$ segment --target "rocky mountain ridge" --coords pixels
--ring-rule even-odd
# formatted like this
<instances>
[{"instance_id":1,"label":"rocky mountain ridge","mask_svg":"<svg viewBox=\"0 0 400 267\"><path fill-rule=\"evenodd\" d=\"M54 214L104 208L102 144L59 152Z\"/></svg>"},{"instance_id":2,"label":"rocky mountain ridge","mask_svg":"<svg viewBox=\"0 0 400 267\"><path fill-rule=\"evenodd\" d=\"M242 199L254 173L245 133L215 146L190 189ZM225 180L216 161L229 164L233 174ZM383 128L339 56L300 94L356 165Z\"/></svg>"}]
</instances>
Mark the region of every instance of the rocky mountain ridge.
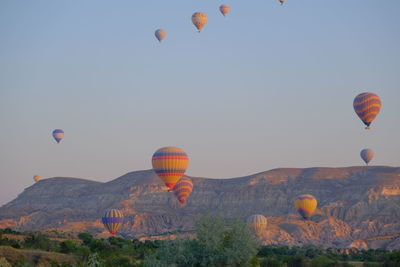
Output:
<instances>
[{"instance_id":1,"label":"rocky mountain ridge","mask_svg":"<svg viewBox=\"0 0 400 267\"><path fill-rule=\"evenodd\" d=\"M131 172L109 182L103 183L74 178L51 178L42 180L26 189L14 200L0 208L0 227L11 227L17 230L35 230L54 229L70 231L88 231L95 234L107 236L99 219L108 208L119 208L125 213L125 220L120 234L127 237L144 238L170 232L191 232L198 217L208 214L217 214L225 218L240 218L244 219L253 214L262 214L268 218L268 229L262 234L261 238L265 244L294 245L314 244L321 246L400 249L400 168L380 166L369 167L323 168L294 168L276 169L244 177L228 179L211 179L191 177L194 184L194 189L185 206L181 206L172 193L168 193L159 178L150 170ZM296 196L304 193L313 194L318 200L318 208L311 220L305 221L299 217L293 207L293 201Z\"/></svg>"}]
</instances>

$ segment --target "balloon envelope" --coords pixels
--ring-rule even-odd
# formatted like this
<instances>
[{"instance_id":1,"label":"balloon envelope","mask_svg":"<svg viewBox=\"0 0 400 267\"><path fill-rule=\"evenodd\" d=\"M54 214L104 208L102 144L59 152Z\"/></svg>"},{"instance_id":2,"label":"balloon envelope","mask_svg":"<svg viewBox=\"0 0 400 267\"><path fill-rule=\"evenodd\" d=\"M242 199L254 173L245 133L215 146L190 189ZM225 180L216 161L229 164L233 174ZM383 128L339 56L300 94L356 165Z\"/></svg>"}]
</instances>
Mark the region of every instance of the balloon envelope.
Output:
<instances>
[{"instance_id":1,"label":"balloon envelope","mask_svg":"<svg viewBox=\"0 0 400 267\"><path fill-rule=\"evenodd\" d=\"M188 156L183 149L176 147L164 147L159 149L153 154L152 161L152 165L155 172L165 184L165 185L171 189L173 189L174 186L178 181L184 174L188 166L189 160Z\"/></svg>"},{"instance_id":2,"label":"balloon envelope","mask_svg":"<svg viewBox=\"0 0 400 267\"><path fill-rule=\"evenodd\" d=\"M372 122L378 114L381 108L381 102L380 97L373 93L362 93L358 95L357 95L354 100L353 102L353 106L356 113L365 125L367 126L366 129L369 129L369 127Z\"/></svg>"},{"instance_id":3,"label":"balloon envelope","mask_svg":"<svg viewBox=\"0 0 400 267\"><path fill-rule=\"evenodd\" d=\"M35 182L37 182L41 180L41 176L37 175L34 175L33 178Z\"/></svg>"},{"instance_id":4,"label":"balloon envelope","mask_svg":"<svg viewBox=\"0 0 400 267\"><path fill-rule=\"evenodd\" d=\"M191 193L193 189L193 185L192 180L186 177L183 177L179 179L179 180L175 185L173 188L173 191L178 200L181 204L184 204L187 198Z\"/></svg>"},{"instance_id":5,"label":"balloon envelope","mask_svg":"<svg viewBox=\"0 0 400 267\"><path fill-rule=\"evenodd\" d=\"M107 211L102 218L102 221L105 227L110 233L110 234L115 235L117 231L120 227L123 222L124 217L122 212L120 210L114 209L110 209L112 210Z\"/></svg>"},{"instance_id":6,"label":"balloon envelope","mask_svg":"<svg viewBox=\"0 0 400 267\"><path fill-rule=\"evenodd\" d=\"M226 15L230 10L230 6L226 5L227 4L222 4L219 8L219 9L223 16L227 16Z\"/></svg>"},{"instance_id":7,"label":"balloon envelope","mask_svg":"<svg viewBox=\"0 0 400 267\"><path fill-rule=\"evenodd\" d=\"M208 18L206 14L202 12L195 12L192 16L192 22L195 26L199 32L200 32L205 25L207 21Z\"/></svg>"},{"instance_id":8,"label":"balloon envelope","mask_svg":"<svg viewBox=\"0 0 400 267\"><path fill-rule=\"evenodd\" d=\"M64 131L60 129L55 129L52 133L53 137L56 141L58 144L64 137Z\"/></svg>"},{"instance_id":9,"label":"balloon envelope","mask_svg":"<svg viewBox=\"0 0 400 267\"><path fill-rule=\"evenodd\" d=\"M264 216L259 214L255 214L248 217L247 222L250 227L254 233L259 234L266 230L267 224L267 218Z\"/></svg>"},{"instance_id":10,"label":"balloon envelope","mask_svg":"<svg viewBox=\"0 0 400 267\"><path fill-rule=\"evenodd\" d=\"M294 202L295 208L305 220L311 217L317 206L317 201L315 197L309 194L303 194L305 195L300 195L300 196L296 198Z\"/></svg>"},{"instance_id":11,"label":"balloon envelope","mask_svg":"<svg viewBox=\"0 0 400 267\"><path fill-rule=\"evenodd\" d=\"M360 155L364 162L368 165L369 162L373 159L374 155L374 154L373 150L369 149L363 149L362 151L361 149Z\"/></svg>"},{"instance_id":12,"label":"balloon envelope","mask_svg":"<svg viewBox=\"0 0 400 267\"><path fill-rule=\"evenodd\" d=\"M164 38L165 38L167 34L165 30L161 29L157 29L155 32L155 35L159 42L162 42Z\"/></svg>"}]
</instances>

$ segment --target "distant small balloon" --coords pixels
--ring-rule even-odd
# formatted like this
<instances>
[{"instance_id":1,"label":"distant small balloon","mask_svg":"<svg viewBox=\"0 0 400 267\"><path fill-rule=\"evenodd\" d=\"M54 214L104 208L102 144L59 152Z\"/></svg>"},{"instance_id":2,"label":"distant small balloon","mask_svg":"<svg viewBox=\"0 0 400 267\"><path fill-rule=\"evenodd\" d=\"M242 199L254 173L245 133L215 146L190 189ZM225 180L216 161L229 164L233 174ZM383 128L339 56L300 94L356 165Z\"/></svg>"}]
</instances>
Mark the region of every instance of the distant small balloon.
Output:
<instances>
[{"instance_id":1,"label":"distant small balloon","mask_svg":"<svg viewBox=\"0 0 400 267\"><path fill-rule=\"evenodd\" d=\"M317 201L315 197L309 194L303 194L305 195L300 195L300 196L296 198L294 202L295 208L304 219L309 219L317 207Z\"/></svg>"},{"instance_id":2,"label":"distant small balloon","mask_svg":"<svg viewBox=\"0 0 400 267\"><path fill-rule=\"evenodd\" d=\"M230 6L225 4L222 4L219 8L219 9L223 16L226 16L227 14L227 12L228 14L230 10Z\"/></svg>"},{"instance_id":3,"label":"distant small balloon","mask_svg":"<svg viewBox=\"0 0 400 267\"><path fill-rule=\"evenodd\" d=\"M64 131L60 129L55 129L52 133L53 137L56 141L58 144L64 137Z\"/></svg>"},{"instance_id":4,"label":"distant small balloon","mask_svg":"<svg viewBox=\"0 0 400 267\"><path fill-rule=\"evenodd\" d=\"M247 222L250 227L255 234L259 235L263 234L261 233L266 230L267 224L267 218L264 216L260 214L256 214L248 217Z\"/></svg>"},{"instance_id":5,"label":"distant small balloon","mask_svg":"<svg viewBox=\"0 0 400 267\"><path fill-rule=\"evenodd\" d=\"M181 204L184 204L186 200L190 195L192 193L193 187L193 185L192 180L186 177L183 177L179 179L179 180L175 185L173 188L173 191L178 200Z\"/></svg>"},{"instance_id":6,"label":"distant small balloon","mask_svg":"<svg viewBox=\"0 0 400 267\"><path fill-rule=\"evenodd\" d=\"M33 178L35 182L37 182L41 180L41 176L39 175L34 175Z\"/></svg>"},{"instance_id":7,"label":"distant small balloon","mask_svg":"<svg viewBox=\"0 0 400 267\"><path fill-rule=\"evenodd\" d=\"M166 36L167 34L165 30L161 29L157 29L155 32L155 35L159 42L162 42Z\"/></svg>"},{"instance_id":8,"label":"distant small balloon","mask_svg":"<svg viewBox=\"0 0 400 267\"><path fill-rule=\"evenodd\" d=\"M195 12L192 16L192 22L195 26L199 32L200 32L207 22L207 20L208 18L206 14L202 12Z\"/></svg>"},{"instance_id":9,"label":"distant small balloon","mask_svg":"<svg viewBox=\"0 0 400 267\"><path fill-rule=\"evenodd\" d=\"M369 127L372 122L378 114L380 112L381 106L382 104L380 99L379 96L373 93L362 93L358 95L357 95L354 100L353 102L353 106L356 113L362 121L367 127L364 129L369 129Z\"/></svg>"},{"instance_id":10,"label":"distant small balloon","mask_svg":"<svg viewBox=\"0 0 400 267\"><path fill-rule=\"evenodd\" d=\"M121 226L123 222L124 217L122 212L120 210L116 209L112 209L108 211L107 211L102 218L102 221L105 227L110 233L111 235L115 235Z\"/></svg>"},{"instance_id":11,"label":"distant small balloon","mask_svg":"<svg viewBox=\"0 0 400 267\"><path fill-rule=\"evenodd\" d=\"M373 150L369 149L363 149L360 153L360 155L363 160L366 164L367 166L372 159L373 159L374 155L374 154Z\"/></svg>"}]
</instances>

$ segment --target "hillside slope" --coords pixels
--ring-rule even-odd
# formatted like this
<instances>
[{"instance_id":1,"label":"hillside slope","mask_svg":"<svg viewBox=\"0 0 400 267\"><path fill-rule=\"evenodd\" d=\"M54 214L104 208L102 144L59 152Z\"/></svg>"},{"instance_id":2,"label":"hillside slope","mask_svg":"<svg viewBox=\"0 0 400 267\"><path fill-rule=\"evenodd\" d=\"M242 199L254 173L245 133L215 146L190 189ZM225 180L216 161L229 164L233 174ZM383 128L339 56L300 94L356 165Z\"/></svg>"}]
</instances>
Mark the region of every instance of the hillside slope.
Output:
<instances>
[{"instance_id":1,"label":"hillside slope","mask_svg":"<svg viewBox=\"0 0 400 267\"><path fill-rule=\"evenodd\" d=\"M0 227L10 227L19 230L59 229L100 233L104 231L99 219L107 208L121 208L126 217L121 234L128 237L140 237L160 234L173 231L191 231L197 217L209 214L217 214L227 218L238 217L244 219L252 214L259 213L268 217L269 226L263 237L264 243L293 245L312 244L323 246L400 249L400 168L378 166L369 167L285 169L276 169L240 178L220 179L192 178L195 188L184 207L180 206L172 193L168 193L156 175L150 170L132 172L106 183L102 183L73 178L52 178L43 180L26 189L14 200L0 208ZM310 221L303 221L293 208L293 199L298 195L304 193L313 194L318 200L318 209Z\"/></svg>"}]
</instances>

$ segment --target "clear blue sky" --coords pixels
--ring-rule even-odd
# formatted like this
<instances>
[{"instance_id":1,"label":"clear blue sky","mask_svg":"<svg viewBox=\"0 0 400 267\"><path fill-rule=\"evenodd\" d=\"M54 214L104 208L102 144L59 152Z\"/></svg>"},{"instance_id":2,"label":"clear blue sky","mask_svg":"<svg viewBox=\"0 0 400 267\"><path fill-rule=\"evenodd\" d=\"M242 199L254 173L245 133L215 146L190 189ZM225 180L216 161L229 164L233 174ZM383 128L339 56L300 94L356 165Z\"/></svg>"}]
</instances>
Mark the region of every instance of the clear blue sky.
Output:
<instances>
[{"instance_id":1,"label":"clear blue sky","mask_svg":"<svg viewBox=\"0 0 400 267\"><path fill-rule=\"evenodd\" d=\"M160 147L170 145L183 147L191 158L188 175L210 177L237 177L279 167L347 166L360 165L359 151L367 146L377 154L371 164L400 166L400 15L400 0L354 0L340 1L288 0L282 8L276 0L226 1L231 7L231 13L225 18L218 12L219 0L161 1L103 0L69 1L37 0L33 1L1 0L0 5L0 179L0 204L6 203L33 183L32 176L37 173L44 177L65 176L107 181L131 171L151 168L150 155ZM366 131L352 108L353 97L364 91L376 92L384 104L370 131ZM210 20L199 35L191 23L191 14L196 11L206 12ZM50 135L54 128L64 128L66 136L59 146ZM156 28L164 28L169 34L163 43L157 43L153 33Z\"/></svg>"}]
</instances>

